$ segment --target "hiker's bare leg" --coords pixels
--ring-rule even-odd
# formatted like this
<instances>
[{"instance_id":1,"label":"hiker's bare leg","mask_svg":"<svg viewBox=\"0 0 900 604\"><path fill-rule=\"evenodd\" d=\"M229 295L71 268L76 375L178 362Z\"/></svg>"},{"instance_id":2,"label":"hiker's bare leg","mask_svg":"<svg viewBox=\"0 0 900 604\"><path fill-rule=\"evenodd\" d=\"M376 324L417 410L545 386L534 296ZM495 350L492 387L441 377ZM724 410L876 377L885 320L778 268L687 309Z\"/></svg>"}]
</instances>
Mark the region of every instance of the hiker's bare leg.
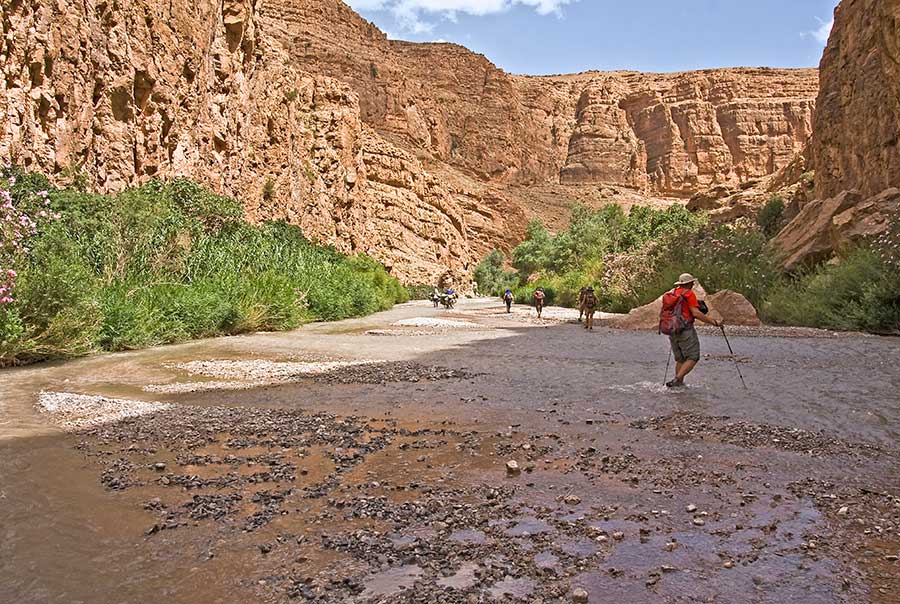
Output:
<instances>
[{"instance_id":1,"label":"hiker's bare leg","mask_svg":"<svg viewBox=\"0 0 900 604\"><path fill-rule=\"evenodd\" d=\"M692 360L688 360L682 363L676 364L676 378L683 381L684 378L693 370L697 363L697 361Z\"/></svg>"}]
</instances>

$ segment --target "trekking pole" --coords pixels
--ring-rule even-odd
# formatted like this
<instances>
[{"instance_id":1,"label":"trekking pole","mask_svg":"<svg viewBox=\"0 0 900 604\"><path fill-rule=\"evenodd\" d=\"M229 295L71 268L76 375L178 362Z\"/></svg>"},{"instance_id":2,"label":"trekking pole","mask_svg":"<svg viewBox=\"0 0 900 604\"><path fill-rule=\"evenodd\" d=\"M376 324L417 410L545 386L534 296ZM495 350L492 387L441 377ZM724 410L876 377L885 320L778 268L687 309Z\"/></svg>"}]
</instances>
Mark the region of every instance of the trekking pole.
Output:
<instances>
[{"instance_id":1,"label":"trekking pole","mask_svg":"<svg viewBox=\"0 0 900 604\"><path fill-rule=\"evenodd\" d=\"M667 360L666 371L664 379L663 384L666 384L668 380L667 381L668 373L668 369L669 369L672 357L672 352L670 348L667 358Z\"/></svg>"},{"instance_id":2,"label":"trekking pole","mask_svg":"<svg viewBox=\"0 0 900 604\"><path fill-rule=\"evenodd\" d=\"M721 331L733 360L743 386L746 389L748 389L744 379L737 359L731 346L724 328L724 325L720 325Z\"/></svg>"}]
</instances>

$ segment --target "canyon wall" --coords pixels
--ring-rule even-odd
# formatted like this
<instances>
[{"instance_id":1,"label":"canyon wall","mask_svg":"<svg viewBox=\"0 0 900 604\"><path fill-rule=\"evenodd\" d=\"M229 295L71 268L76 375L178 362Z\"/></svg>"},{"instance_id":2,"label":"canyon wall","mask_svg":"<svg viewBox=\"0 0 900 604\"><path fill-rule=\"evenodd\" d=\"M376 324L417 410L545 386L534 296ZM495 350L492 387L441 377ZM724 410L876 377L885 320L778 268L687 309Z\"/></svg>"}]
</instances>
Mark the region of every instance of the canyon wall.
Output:
<instances>
[{"instance_id":1,"label":"canyon wall","mask_svg":"<svg viewBox=\"0 0 900 604\"><path fill-rule=\"evenodd\" d=\"M836 10L834 27L820 65L821 81L810 151L812 166L815 170L815 199L802 208L800 213L779 235L776 241L786 254L788 267L795 267L829 258L836 250L863 239L872 239L896 227L900 219L900 0L843 0Z\"/></svg>"},{"instance_id":2,"label":"canyon wall","mask_svg":"<svg viewBox=\"0 0 900 604\"><path fill-rule=\"evenodd\" d=\"M361 120L357 95L344 83L291 66L290 56L265 33L264 1L228 0L221 2L58 2L4 1L0 45L0 155L54 177L73 166L82 166L98 190L115 191L147 180L185 175L243 201L250 220L284 219L302 227L306 235L349 253L365 252L380 260L405 282L428 282L448 272L460 278L471 263L525 229L525 217L519 208L496 197L458 184L452 188L426 171L415 157L381 138ZM469 242L466 213L473 213L473 246Z\"/></svg>"},{"instance_id":3,"label":"canyon wall","mask_svg":"<svg viewBox=\"0 0 900 604\"><path fill-rule=\"evenodd\" d=\"M835 24L821 63L822 80L812 142L812 161L816 174L816 195L824 199L850 189L857 189L864 197L873 196L888 188L900 186L900 0L843 0L836 11Z\"/></svg>"},{"instance_id":4,"label":"canyon wall","mask_svg":"<svg viewBox=\"0 0 900 604\"><path fill-rule=\"evenodd\" d=\"M266 5L282 24L283 41L294 60L313 71L346 80L359 94L364 119L387 136L419 148L480 178L515 184L545 182L618 184L656 195L687 196L717 183L737 184L773 173L791 161L808 140L818 83L817 70L727 69L675 74L608 73L592 72L563 76L531 77L509 75L483 57L451 43L414 44L390 40L338 0L273 0Z\"/></svg>"},{"instance_id":5,"label":"canyon wall","mask_svg":"<svg viewBox=\"0 0 900 604\"><path fill-rule=\"evenodd\" d=\"M508 75L485 58L454 44L416 44L391 40L338 0L215 0L155 2L150 0L3 0L0 47L0 155L57 179L74 166L81 166L98 190L113 191L151 179L185 175L243 201L251 220L283 219L301 226L308 236L347 252L368 252L408 283L432 281L447 273L463 281L475 262L492 248L507 249L523 237L530 206L563 207L570 192L607 202L607 184L641 195L686 197L717 183L738 184L774 172L789 162L809 136L817 84L816 70L729 69L677 74L599 73L538 77Z\"/></svg>"}]
</instances>

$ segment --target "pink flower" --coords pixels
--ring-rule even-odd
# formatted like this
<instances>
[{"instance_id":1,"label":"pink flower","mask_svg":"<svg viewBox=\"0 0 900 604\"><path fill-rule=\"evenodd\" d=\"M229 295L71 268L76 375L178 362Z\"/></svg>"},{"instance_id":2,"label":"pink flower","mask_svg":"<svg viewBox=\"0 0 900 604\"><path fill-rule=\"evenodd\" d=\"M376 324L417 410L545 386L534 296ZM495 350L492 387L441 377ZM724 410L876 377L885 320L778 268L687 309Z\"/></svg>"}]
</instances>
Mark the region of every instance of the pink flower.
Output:
<instances>
[{"instance_id":1,"label":"pink flower","mask_svg":"<svg viewBox=\"0 0 900 604\"><path fill-rule=\"evenodd\" d=\"M7 275L10 277L14 278L18 276L17 275L16 271L12 269L8 269L7 271Z\"/></svg>"}]
</instances>

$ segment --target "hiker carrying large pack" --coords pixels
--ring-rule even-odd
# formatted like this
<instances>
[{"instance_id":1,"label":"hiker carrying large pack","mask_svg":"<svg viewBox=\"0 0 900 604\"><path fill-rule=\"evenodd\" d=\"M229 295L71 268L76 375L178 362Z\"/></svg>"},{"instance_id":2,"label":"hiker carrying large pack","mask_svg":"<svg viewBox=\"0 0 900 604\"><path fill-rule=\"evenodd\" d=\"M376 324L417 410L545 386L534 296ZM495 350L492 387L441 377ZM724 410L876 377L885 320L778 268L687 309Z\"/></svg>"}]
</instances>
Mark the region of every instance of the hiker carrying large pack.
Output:
<instances>
[{"instance_id":1,"label":"hiker carrying large pack","mask_svg":"<svg viewBox=\"0 0 900 604\"><path fill-rule=\"evenodd\" d=\"M694 324L695 319L719 327L722 323L711 318L701 310L701 303L692 290L696 280L691 274L683 273L675 284L675 289L664 294L659 319L659 333L669 336L671 348L676 361L676 373L674 379L665 384L669 387L680 387L684 385L684 377L693 370L700 358L700 343Z\"/></svg>"},{"instance_id":2,"label":"hiker carrying large pack","mask_svg":"<svg viewBox=\"0 0 900 604\"><path fill-rule=\"evenodd\" d=\"M595 295L593 287L587 287L581 297L580 314L584 314L585 318L584 328L588 330L593 330L594 320L594 316L597 306L597 299Z\"/></svg>"},{"instance_id":3,"label":"hiker carrying large pack","mask_svg":"<svg viewBox=\"0 0 900 604\"><path fill-rule=\"evenodd\" d=\"M507 313L511 313L511 306L513 302L514 298L512 291L510 289L506 289L506 290L502 297L507 309Z\"/></svg>"},{"instance_id":4,"label":"hiker carrying large pack","mask_svg":"<svg viewBox=\"0 0 900 604\"><path fill-rule=\"evenodd\" d=\"M544 306L545 300L545 294L542 288L538 287L533 294L533 303L537 312L538 318L541 318L542 312Z\"/></svg>"}]
</instances>

